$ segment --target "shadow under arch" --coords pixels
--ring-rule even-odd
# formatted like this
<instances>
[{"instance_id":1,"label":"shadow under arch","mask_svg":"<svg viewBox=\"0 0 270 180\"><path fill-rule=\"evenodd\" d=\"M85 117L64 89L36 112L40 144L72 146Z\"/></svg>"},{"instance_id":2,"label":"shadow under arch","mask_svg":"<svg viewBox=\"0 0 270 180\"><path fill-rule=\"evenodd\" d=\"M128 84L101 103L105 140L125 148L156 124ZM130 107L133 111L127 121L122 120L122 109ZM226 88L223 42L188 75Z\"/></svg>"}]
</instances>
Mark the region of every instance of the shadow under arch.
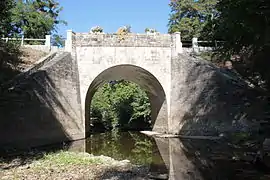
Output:
<instances>
[{"instance_id":1,"label":"shadow under arch","mask_svg":"<svg viewBox=\"0 0 270 180\"><path fill-rule=\"evenodd\" d=\"M151 119L153 127L153 131L164 133L168 133L168 111L167 106L166 95L163 87L157 78L153 74L146 70L141 67L133 65L127 64L121 64L123 65L118 65L110 67L101 72L91 83L89 87L86 95L85 104L85 127L86 137L90 136L89 135L90 129L90 110L92 98L99 87L110 81L115 80L119 80L123 79L137 84L144 89L148 96L150 101L151 109Z\"/></svg>"}]
</instances>

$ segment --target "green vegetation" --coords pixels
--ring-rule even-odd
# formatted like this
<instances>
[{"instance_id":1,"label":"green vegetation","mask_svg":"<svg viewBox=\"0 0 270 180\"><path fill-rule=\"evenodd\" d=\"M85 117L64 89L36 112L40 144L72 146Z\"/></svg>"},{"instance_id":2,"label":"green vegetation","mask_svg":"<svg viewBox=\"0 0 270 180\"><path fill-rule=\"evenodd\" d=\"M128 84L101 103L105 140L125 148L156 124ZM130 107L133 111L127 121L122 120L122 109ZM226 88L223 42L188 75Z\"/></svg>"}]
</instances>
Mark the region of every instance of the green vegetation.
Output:
<instances>
[{"instance_id":1,"label":"green vegetation","mask_svg":"<svg viewBox=\"0 0 270 180\"><path fill-rule=\"evenodd\" d=\"M66 24L66 22L59 19L59 13L61 12L62 8L57 1L53 0L36 0L24 1L16 1L16 5L11 9L12 13L12 25L16 32L12 35L16 35L20 36L22 34L28 38L43 38L47 35L56 32L56 28L58 24L62 23Z\"/></svg>"},{"instance_id":2,"label":"green vegetation","mask_svg":"<svg viewBox=\"0 0 270 180\"><path fill-rule=\"evenodd\" d=\"M145 92L137 85L133 83L128 82L124 80L119 81L113 81L104 85L104 86L98 89L93 98L91 104L91 115L92 119L91 123L95 126L95 125L100 124L101 128L110 129L120 128L121 129L145 129L150 127L150 113L151 113L149 100Z\"/></svg>"},{"instance_id":3,"label":"green vegetation","mask_svg":"<svg viewBox=\"0 0 270 180\"><path fill-rule=\"evenodd\" d=\"M13 32L13 29L11 25L10 24L12 21L12 12L11 10L15 3L13 0L2 0L0 3L0 37L7 35Z\"/></svg>"},{"instance_id":4,"label":"green vegetation","mask_svg":"<svg viewBox=\"0 0 270 180\"><path fill-rule=\"evenodd\" d=\"M62 10L62 8L56 0L21 0L17 1L13 0L3 0L0 4L0 37L21 37L23 36L27 38L33 38L44 39L45 35L53 34L54 42L63 43L58 39L61 38L57 33L57 25L62 24L66 24L66 22L59 19L59 15ZM34 43L32 42L28 42L29 44Z\"/></svg>"},{"instance_id":5,"label":"green vegetation","mask_svg":"<svg viewBox=\"0 0 270 180\"><path fill-rule=\"evenodd\" d=\"M218 15L213 21L211 26L213 27L212 39L222 40L226 41L219 47L218 51L224 58L228 58L232 55L238 54L240 58L235 63L236 67L240 74L250 81L256 86L265 89L270 90L270 72L268 68L270 64L269 58L270 52L270 38L269 34L270 30L269 28L270 18L270 2L263 0L245 1L247 0L220 0L216 7Z\"/></svg>"},{"instance_id":6,"label":"green vegetation","mask_svg":"<svg viewBox=\"0 0 270 180\"><path fill-rule=\"evenodd\" d=\"M40 159L34 162L34 167L50 167L51 165L56 166L76 165L85 165L98 164L103 163L103 162L102 158L88 154L89 153L79 153L64 151L60 151L55 153L50 153L46 154Z\"/></svg>"},{"instance_id":7,"label":"green vegetation","mask_svg":"<svg viewBox=\"0 0 270 180\"><path fill-rule=\"evenodd\" d=\"M95 134L88 138L86 143L86 147L87 151L96 155L103 155L107 156L112 157L118 160L126 159L130 160L132 164L145 165L150 165L153 161L158 162L161 160L154 156L153 155L153 149L155 146L155 141L147 136L144 135L137 132L118 132L114 131L100 134Z\"/></svg>"},{"instance_id":8,"label":"green vegetation","mask_svg":"<svg viewBox=\"0 0 270 180\"><path fill-rule=\"evenodd\" d=\"M196 0L198 1L192 0L171 0L170 4L169 5L171 8L171 12L169 20L169 33L177 32L181 32L181 36L183 40L187 40L192 41L190 40L194 37L204 37L201 34L203 29L206 25L213 17L216 13L215 6L217 2L217 0Z\"/></svg>"},{"instance_id":9,"label":"green vegetation","mask_svg":"<svg viewBox=\"0 0 270 180\"><path fill-rule=\"evenodd\" d=\"M270 2L263 0L246 1L246 0L192 0L171 0L170 4L171 10L171 15L169 21L169 32L172 33L178 31L180 31L182 35L182 39L191 41L192 37L197 37L201 40L216 41L220 41L217 45L216 52L205 54L203 56L218 64L220 64L234 56L239 58L233 58L234 67L246 80L250 81L253 85L269 92L270 88L270 72L268 68L270 64L269 58L270 52L269 19L270 15Z\"/></svg>"},{"instance_id":10,"label":"green vegetation","mask_svg":"<svg viewBox=\"0 0 270 180\"><path fill-rule=\"evenodd\" d=\"M33 38L44 39L46 35L52 35L52 44L58 46L63 46L64 42L62 37L57 34L57 26L60 24L66 24L66 22L59 19L59 15L62 9L62 8L56 0L4 0L0 2L0 38L5 37L11 38L15 38L24 36L26 38ZM20 65L24 62L22 57L29 56L28 59L33 59L32 56L35 57L35 54L27 55L25 53L20 47L20 41L13 41L9 40L8 43L0 39L0 81L1 83L13 77L21 71ZM36 44L41 42L33 41L25 41L25 43L30 44Z\"/></svg>"}]
</instances>

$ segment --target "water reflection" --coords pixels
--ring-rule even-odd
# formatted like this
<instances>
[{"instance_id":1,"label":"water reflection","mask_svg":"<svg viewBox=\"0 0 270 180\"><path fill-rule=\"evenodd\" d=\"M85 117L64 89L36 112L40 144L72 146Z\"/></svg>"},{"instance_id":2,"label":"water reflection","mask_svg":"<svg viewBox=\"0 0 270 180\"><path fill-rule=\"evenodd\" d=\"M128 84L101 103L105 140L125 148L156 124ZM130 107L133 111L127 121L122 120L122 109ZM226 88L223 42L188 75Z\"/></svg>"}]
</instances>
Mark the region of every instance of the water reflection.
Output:
<instances>
[{"instance_id":1,"label":"water reflection","mask_svg":"<svg viewBox=\"0 0 270 180\"><path fill-rule=\"evenodd\" d=\"M270 179L269 173L269 169L263 169L253 161L256 153L256 149L245 149L238 147L230 146L229 143L222 140L192 140L173 138L152 138L136 132L123 132L121 133L106 133L93 135L85 141L85 147L86 151L95 155L104 155L112 157L119 160L128 159L134 164L148 166L149 168L149 177L174 180L202 180L200 179L209 180L207 179L220 180L242 179L255 180L261 179L263 180Z\"/></svg>"},{"instance_id":2,"label":"water reflection","mask_svg":"<svg viewBox=\"0 0 270 180\"><path fill-rule=\"evenodd\" d=\"M160 155L154 139L148 137L138 132L122 132L118 133L116 132L114 133L108 133L96 134L89 137L86 141L86 152L91 153L95 155L103 155L111 157L118 160L129 159L133 164L142 165L149 165L152 163L160 164L164 164L162 159Z\"/></svg>"}]
</instances>

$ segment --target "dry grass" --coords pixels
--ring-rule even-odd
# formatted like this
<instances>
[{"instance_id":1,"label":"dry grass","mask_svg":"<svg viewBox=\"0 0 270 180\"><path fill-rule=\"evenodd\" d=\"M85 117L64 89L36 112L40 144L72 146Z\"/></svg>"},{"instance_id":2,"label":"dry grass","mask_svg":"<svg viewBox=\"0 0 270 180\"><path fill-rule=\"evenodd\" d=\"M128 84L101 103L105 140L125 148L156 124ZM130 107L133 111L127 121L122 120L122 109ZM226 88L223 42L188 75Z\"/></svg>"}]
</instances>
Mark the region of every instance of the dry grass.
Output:
<instances>
[{"instance_id":1,"label":"dry grass","mask_svg":"<svg viewBox=\"0 0 270 180\"><path fill-rule=\"evenodd\" d=\"M48 54L48 53L42 51L36 50L29 48L21 47L23 48L20 48L21 53L19 57L20 61L19 65L18 66L19 69L22 70L26 69L27 68L31 67L31 65L40 59Z\"/></svg>"},{"instance_id":2,"label":"dry grass","mask_svg":"<svg viewBox=\"0 0 270 180\"><path fill-rule=\"evenodd\" d=\"M48 54L42 51L35 50L30 48L26 48L24 47L20 48L11 46L11 47L1 45L1 42L0 44L0 84L5 82L11 79L26 69L32 66L32 64Z\"/></svg>"}]
</instances>

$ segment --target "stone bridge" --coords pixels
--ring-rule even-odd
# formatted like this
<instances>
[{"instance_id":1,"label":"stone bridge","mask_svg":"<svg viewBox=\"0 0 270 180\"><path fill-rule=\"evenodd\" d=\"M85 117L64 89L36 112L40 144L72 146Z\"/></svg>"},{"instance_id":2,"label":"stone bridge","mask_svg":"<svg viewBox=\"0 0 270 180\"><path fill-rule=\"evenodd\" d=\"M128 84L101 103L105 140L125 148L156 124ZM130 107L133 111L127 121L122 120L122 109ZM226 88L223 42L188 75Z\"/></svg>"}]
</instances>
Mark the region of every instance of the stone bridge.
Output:
<instances>
[{"instance_id":1,"label":"stone bridge","mask_svg":"<svg viewBox=\"0 0 270 180\"><path fill-rule=\"evenodd\" d=\"M180 33L155 35L143 34L129 34L123 38L113 34L103 34L75 33L68 30L65 51L50 55L34 67L16 77L13 81L3 85L1 90L0 123L0 147L25 147L40 145L68 140L73 140L85 138L90 126L89 115L91 100L96 90L105 83L111 80L125 79L138 84L146 91L150 99L153 125L153 130L163 133L193 135L217 135L221 132L232 130L232 124L233 120L253 118L253 114L248 113L248 108L237 106L244 103L243 97L247 91L232 78L222 72L212 64L189 55L182 47ZM236 96L235 92L241 93Z\"/></svg>"},{"instance_id":2,"label":"stone bridge","mask_svg":"<svg viewBox=\"0 0 270 180\"><path fill-rule=\"evenodd\" d=\"M172 117L173 112L171 112L171 95L172 87L171 83L172 79L172 58L175 58L181 50L180 34L169 35L169 34L158 35L136 34L127 35L122 41L118 35L105 34L73 33L68 31L67 51L71 52L77 61L78 65L80 88L80 95L82 106L83 117L86 121L86 128L89 127L89 113L91 100L96 90L105 83L111 80L117 80L124 79L139 84L146 92L150 100L152 116L152 121L154 125L154 131L163 132L171 132L177 133L179 129L172 128L176 126L174 125L170 126L171 122L169 122Z\"/></svg>"}]
</instances>

